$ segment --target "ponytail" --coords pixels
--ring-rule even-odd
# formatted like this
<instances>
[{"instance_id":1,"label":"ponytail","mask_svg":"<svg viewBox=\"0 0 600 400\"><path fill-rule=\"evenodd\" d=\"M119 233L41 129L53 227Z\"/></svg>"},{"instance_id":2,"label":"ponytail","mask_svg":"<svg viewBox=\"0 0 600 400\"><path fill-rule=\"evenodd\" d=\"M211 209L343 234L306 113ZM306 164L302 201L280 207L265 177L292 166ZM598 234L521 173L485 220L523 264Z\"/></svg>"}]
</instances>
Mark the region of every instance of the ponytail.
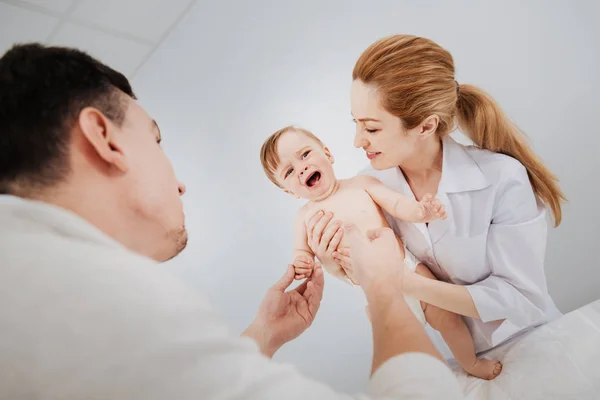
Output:
<instances>
[{"instance_id":1,"label":"ponytail","mask_svg":"<svg viewBox=\"0 0 600 400\"><path fill-rule=\"evenodd\" d=\"M458 123L460 128L478 147L513 157L521 163L526 169L535 194L551 209L556 227L561 223L562 215L561 204L566 198L558 185L556 176L550 172L534 152L526 141L524 134L508 119L494 100L482 90L472 85L459 85L458 91L457 112Z\"/></svg>"}]
</instances>

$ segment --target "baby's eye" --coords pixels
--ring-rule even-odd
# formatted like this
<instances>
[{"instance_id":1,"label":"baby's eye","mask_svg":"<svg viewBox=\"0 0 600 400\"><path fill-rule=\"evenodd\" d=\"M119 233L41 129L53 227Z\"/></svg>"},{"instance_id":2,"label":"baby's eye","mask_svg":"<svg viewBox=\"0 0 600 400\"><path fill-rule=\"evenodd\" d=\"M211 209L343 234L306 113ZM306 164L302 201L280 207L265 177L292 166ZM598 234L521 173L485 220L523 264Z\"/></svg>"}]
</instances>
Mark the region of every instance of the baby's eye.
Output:
<instances>
[{"instance_id":1,"label":"baby's eye","mask_svg":"<svg viewBox=\"0 0 600 400\"><path fill-rule=\"evenodd\" d=\"M290 168L290 169L286 171L285 175L285 179L286 178L292 173L293 169L294 168Z\"/></svg>"},{"instance_id":2,"label":"baby's eye","mask_svg":"<svg viewBox=\"0 0 600 400\"><path fill-rule=\"evenodd\" d=\"M304 159L310 152L310 151L311 150L307 151L302 154L302 158Z\"/></svg>"}]
</instances>

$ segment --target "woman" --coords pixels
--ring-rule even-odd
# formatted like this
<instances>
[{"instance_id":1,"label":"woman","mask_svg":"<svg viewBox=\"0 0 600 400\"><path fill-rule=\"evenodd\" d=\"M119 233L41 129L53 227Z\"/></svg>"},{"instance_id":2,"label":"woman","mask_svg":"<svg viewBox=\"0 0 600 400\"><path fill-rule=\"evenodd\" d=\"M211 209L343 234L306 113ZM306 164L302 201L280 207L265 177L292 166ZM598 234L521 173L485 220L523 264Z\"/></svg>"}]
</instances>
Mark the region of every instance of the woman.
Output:
<instances>
[{"instance_id":1,"label":"woman","mask_svg":"<svg viewBox=\"0 0 600 400\"><path fill-rule=\"evenodd\" d=\"M484 351L527 329L543 323L560 315L548 293L544 271L544 256L547 238L546 207L550 209L557 227L561 220L561 203L565 198L554 177L527 144L524 137L508 119L490 96L474 86L458 84L455 80L453 59L450 53L428 39L404 35L396 35L374 42L359 58L354 68L351 96L351 108L356 127L354 145L365 150L371 166L361 172L378 178L389 187L419 199L426 193L435 193L446 206L449 218L426 224L406 223L387 217L392 227L413 254L424 263L440 281L430 280L407 271L405 277L405 295L464 316L474 340L476 352ZM331 221L316 216L309 223L310 245L321 260L333 260L347 268L349 249L337 249L343 231L337 232ZM456 128L455 121L476 146L461 146L448 135Z\"/></svg>"}]
</instances>

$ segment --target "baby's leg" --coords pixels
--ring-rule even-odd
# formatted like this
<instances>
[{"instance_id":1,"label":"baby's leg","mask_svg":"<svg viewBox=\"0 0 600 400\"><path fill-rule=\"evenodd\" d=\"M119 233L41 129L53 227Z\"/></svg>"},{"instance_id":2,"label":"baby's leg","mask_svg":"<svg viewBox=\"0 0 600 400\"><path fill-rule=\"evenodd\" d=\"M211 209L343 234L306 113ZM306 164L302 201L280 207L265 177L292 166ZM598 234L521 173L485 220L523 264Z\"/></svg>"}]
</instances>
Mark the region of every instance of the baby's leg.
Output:
<instances>
[{"instance_id":1,"label":"baby's leg","mask_svg":"<svg viewBox=\"0 0 600 400\"><path fill-rule=\"evenodd\" d=\"M472 337L461 315L459 315L422 302L422 305L426 320L434 329L438 330L449 347L460 366L469 373L480 378L490 380L499 375L502 369L502 364L498 360L477 359L475 353ZM422 264L418 264L415 273L431 279L436 279L429 269Z\"/></svg>"}]
</instances>

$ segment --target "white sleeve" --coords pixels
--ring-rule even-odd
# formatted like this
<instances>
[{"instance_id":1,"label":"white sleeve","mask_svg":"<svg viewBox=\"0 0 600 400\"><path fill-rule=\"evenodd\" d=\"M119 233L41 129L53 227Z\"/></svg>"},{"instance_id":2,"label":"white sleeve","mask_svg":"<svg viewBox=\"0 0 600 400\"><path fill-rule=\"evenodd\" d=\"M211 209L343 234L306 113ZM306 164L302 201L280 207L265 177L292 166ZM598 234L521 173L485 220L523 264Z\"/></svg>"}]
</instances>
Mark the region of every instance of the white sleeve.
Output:
<instances>
[{"instance_id":1,"label":"white sleeve","mask_svg":"<svg viewBox=\"0 0 600 400\"><path fill-rule=\"evenodd\" d=\"M487 240L487 256L492 272L485 280L466 286L471 295L481 319L485 322L505 319L518 327L526 327L543 320L545 313L547 290L544 268L547 232L546 212L543 208L539 207L524 167L520 166L519 170L512 173L512 177L496 200L496 207Z\"/></svg>"},{"instance_id":2,"label":"white sleeve","mask_svg":"<svg viewBox=\"0 0 600 400\"><path fill-rule=\"evenodd\" d=\"M203 398L208 398L212 395L221 399L276 400L282 399L299 400L313 399L350 400L441 399L462 399L462 393L455 377L446 365L429 355L418 353L409 353L392 358L382 365L373 375L366 393L353 396L341 393L322 383L304 376L294 367L288 364L280 364L263 357L254 346L246 346L237 338L229 337L230 350L221 354L214 353L212 359L206 360L206 372L211 371L209 376L202 374L205 379L210 379L213 383L210 393L200 392ZM227 377L223 376L224 371L228 371Z\"/></svg>"},{"instance_id":3,"label":"white sleeve","mask_svg":"<svg viewBox=\"0 0 600 400\"><path fill-rule=\"evenodd\" d=\"M415 271L417 266L420 262L408 249L404 244L405 259L404 260L405 265L409 267L412 271Z\"/></svg>"},{"instance_id":4,"label":"white sleeve","mask_svg":"<svg viewBox=\"0 0 600 400\"><path fill-rule=\"evenodd\" d=\"M390 359L375 372L366 394L351 396L337 392L325 384L305 377L292 366L278 363L262 355L253 340L230 333L202 298L165 273L148 264L135 269L121 265L120 271L114 266L102 269L94 276L86 275L89 285L81 284L76 288L82 300L77 304L73 321L53 325L57 330L51 340L60 340L63 324L71 324L78 334L69 339L69 351L57 357L53 369L52 387L69 398L158 399L194 400L198 399L245 400L315 399L324 400L363 399L458 399L463 397L457 382L448 366L426 354L406 354ZM64 317L57 313L57 321L67 321ZM340 363L340 374L344 373L344 364Z\"/></svg>"}]
</instances>

